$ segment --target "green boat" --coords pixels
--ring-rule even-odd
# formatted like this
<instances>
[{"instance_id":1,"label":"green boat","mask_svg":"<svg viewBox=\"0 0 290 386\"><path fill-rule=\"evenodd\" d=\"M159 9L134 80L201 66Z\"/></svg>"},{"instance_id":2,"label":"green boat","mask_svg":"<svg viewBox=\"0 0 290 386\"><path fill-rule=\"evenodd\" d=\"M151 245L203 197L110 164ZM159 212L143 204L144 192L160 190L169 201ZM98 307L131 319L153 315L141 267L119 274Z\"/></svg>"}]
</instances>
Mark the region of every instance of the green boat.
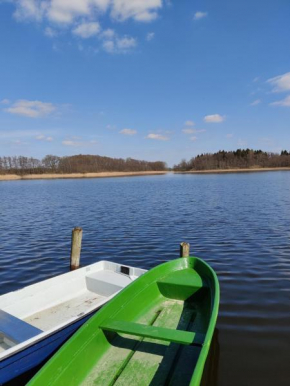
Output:
<instances>
[{"instance_id":1,"label":"green boat","mask_svg":"<svg viewBox=\"0 0 290 386\"><path fill-rule=\"evenodd\" d=\"M196 257L188 257L166 262L150 270L123 290L87 322L50 360L36 375L28 385L98 385L102 386L113 385L117 386L140 385L189 385L196 386L200 384L204 367L208 354L218 314L219 298L219 284L216 274L208 264Z\"/></svg>"}]
</instances>

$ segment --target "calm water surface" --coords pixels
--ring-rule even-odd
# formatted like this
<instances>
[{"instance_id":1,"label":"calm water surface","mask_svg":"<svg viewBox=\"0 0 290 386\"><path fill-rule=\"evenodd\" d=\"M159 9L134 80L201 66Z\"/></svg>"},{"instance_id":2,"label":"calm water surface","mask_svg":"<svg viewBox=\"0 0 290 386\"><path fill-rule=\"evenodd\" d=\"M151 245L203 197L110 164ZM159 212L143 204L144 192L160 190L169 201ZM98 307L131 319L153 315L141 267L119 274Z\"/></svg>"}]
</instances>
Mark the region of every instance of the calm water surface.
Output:
<instances>
[{"instance_id":1,"label":"calm water surface","mask_svg":"<svg viewBox=\"0 0 290 386\"><path fill-rule=\"evenodd\" d=\"M82 264L86 265L104 258L149 269L159 263L178 257L180 241L190 242L194 253L212 265L219 277L221 288L221 303L214 349L213 369L216 379L210 381L212 386L289 386L290 380L290 172L277 172L264 173L209 175L176 175L107 179L15 181L0 182L0 277L2 294L68 271L71 231L74 226L82 226L84 231L82 254Z\"/></svg>"}]
</instances>

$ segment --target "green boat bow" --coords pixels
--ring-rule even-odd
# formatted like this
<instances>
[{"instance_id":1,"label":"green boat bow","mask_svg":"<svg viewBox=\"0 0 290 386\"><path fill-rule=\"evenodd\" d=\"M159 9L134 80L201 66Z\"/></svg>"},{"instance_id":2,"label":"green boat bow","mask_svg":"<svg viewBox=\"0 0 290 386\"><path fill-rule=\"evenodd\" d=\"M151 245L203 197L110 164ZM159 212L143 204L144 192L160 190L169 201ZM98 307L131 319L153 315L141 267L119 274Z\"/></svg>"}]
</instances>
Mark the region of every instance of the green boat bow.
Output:
<instances>
[{"instance_id":1,"label":"green boat bow","mask_svg":"<svg viewBox=\"0 0 290 386\"><path fill-rule=\"evenodd\" d=\"M219 284L216 274L208 264L196 257L187 257L167 262L156 267L146 273L123 290L86 323L51 359L30 382L29 385L117 385L143 385L184 385L199 386L213 335L219 308Z\"/></svg>"}]
</instances>

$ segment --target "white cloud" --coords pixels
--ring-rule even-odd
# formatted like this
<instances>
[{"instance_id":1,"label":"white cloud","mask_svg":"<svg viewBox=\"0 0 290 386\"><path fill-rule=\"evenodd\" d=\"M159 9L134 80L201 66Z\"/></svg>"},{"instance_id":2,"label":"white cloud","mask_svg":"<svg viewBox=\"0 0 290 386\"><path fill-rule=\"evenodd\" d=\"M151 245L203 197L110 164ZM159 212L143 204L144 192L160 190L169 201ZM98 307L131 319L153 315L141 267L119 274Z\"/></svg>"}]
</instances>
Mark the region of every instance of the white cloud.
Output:
<instances>
[{"instance_id":1,"label":"white cloud","mask_svg":"<svg viewBox=\"0 0 290 386\"><path fill-rule=\"evenodd\" d=\"M83 38L89 38L93 36L98 34L100 30L100 24L97 22L86 22L79 24L72 32L74 34Z\"/></svg>"},{"instance_id":2,"label":"white cloud","mask_svg":"<svg viewBox=\"0 0 290 386\"><path fill-rule=\"evenodd\" d=\"M66 24L71 24L77 19L81 17L87 17L91 19L93 17L99 13L106 11L109 5L110 0L48 0L47 3L46 17L51 21L55 23Z\"/></svg>"},{"instance_id":3,"label":"white cloud","mask_svg":"<svg viewBox=\"0 0 290 386\"><path fill-rule=\"evenodd\" d=\"M159 134L151 133L149 134L148 134L146 138L151 139L165 141L169 140L170 139L166 136Z\"/></svg>"},{"instance_id":4,"label":"white cloud","mask_svg":"<svg viewBox=\"0 0 290 386\"><path fill-rule=\"evenodd\" d=\"M134 47L137 45L136 39L132 37L126 36L125 36L121 38L117 38L116 42L117 48L123 51Z\"/></svg>"},{"instance_id":5,"label":"white cloud","mask_svg":"<svg viewBox=\"0 0 290 386\"><path fill-rule=\"evenodd\" d=\"M208 13L207 12L203 12L200 11L196 12L194 16L194 20L199 20L204 18L207 17Z\"/></svg>"},{"instance_id":6,"label":"white cloud","mask_svg":"<svg viewBox=\"0 0 290 386\"><path fill-rule=\"evenodd\" d=\"M286 97L282 100L271 103L270 104L270 105L275 106L277 106L290 107L290 95Z\"/></svg>"},{"instance_id":7,"label":"white cloud","mask_svg":"<svg viewBox=\"0 0 290 386\"><path fill-rule=\"evenodd\" d=\"M101 34L101 37L105 39L112 39L115 35L115 31L112 29L108 29L104 30Z\"/></svg>"},{"instance_id":8,"label":"white cloud","mask_svg":"<svg viewBox=\"0 0 290 386\"><path fill-rule=\"evenodd\" d=\"M124 134L122 135L132 136L138 133L137 132L137 131L133 129L126 128L122 130L118 133Z\"/></svg>"},{"instance_id":9,"label":"white cloud","mask_svg":"<svg viewBox=\"0 0 290 386\"><path fill-rule=\"evenodd\" d=\"M63 143L62 144L66 146L80 146L81 144L82 143L77 141L71 140L65 140L61 142Z\"/></svg>"},{"instance_id":10,"label":"white cloud","mask_svg":"<svg viewBox=\"0 0 290 386\"><path fill-rule=\"evenodd\" d=\"M111 53L126 53L130 51L132 49L137 46L137 40L130 36L128 36L118 37L115 33L112 39L105 39L103 42L103 48L106 52Z\"/></svg>"},{"instance_id":11,"label":"white cloud","mask_svg":"<svg viewBox=\"0 0 290 386\"><path fill-rule=\"evenodd\" d=\"M158 11L162 8L162 0L19 0L14 2L16 9L14 15L17 20L33 20L39 22L45 19L55 24L72 24L81 18L85 18L89 21L95 21L99 19L101 14L109 11L111 17L119 21L124 21L131 18L136 21L144 22L148 22L155 19L158 15Z\"/></svg>"},{"instance_id":12,"label":"white cloud","mask_svg":"<svg viewBox=\"0 0 290 386\"><path fill-rule=\"evenodd\" d=\"M221 116L220 114L214 114L212 115L208 115L204 117L204 121L207 123L219 123L224 121L225 120L225 116Z\"/></svg>"},{"instance_id":13,"label":"white cloud","mask_svg":"<svg viewBox=\"0 0 290 386\"><path fill-rule=\"evenodd\" d=\"M5 131L1 131L0 129L0 138L3 139L17 138L24 137L22 138L30 137L34 137L39 134L35 131L29 130L25 130Z\"/></svg>"},{"instance_id":14,"label":"white cloud","mask_svg":"<svg viewBox=\"0 0 290 386\"><path fill-rule=\"evenodd\" d=\"M269 83L273 86L273 92L281 92L290 91L290 72L277 76L266 81Z\"/></svg>"},{"instance_id":15,"label":"white cloud","mask_svg":"<svg viewBox=\"0 0 290 386\"><path fill-rule=\"evenodd\" d=\"M228 139L233 137L233 134L231 133L227 134L226 133L226 138L228 138Z\"/></svg>"},{"instance_id":16,"label":"white cloud","mask_svg":"<svg viewBox=\"0 0 290 386\"><path fill-rule=\"evenodd\" d=\"M98 143L97 141L93 139L91 140L84 140L80 137L76 136L71 136L62 141L62 143L64 146L77 147L92 147Z\"/></svg>"},{"instance_id":17,"label":"white cloud","mask_svg":"<svg viewBox=\"0 0 290 386\"><path fill-rule=\"evenodd\" d=\"M191 127L195 125L195 124L192 120L188 120L183 124L186 126L190 126Z\"/></svg>"},{"instance_id":18,"label":"white cloud","mask_svg":"<svg viewBox=\"0 0 290 386\"><path fill-rule=\"evenodd\" d=\"M29 19L37 21L41 21L47 9L48 5L48 3L44 1L32 0L17 0L19 1L15 2L16 9L14 13L14 17L18 20L22 20Z\"/></svg>"},{"instance_id":19,"label":"white cloud","mask_svg":"<svg viewBox=\"0 0 290 386\"><path fill-rule=\"evenodd\" d=\"M148 34L147 32L146 39L148 41L150 41L154 38L155 34L154 32L149 32Z\"/></svg>"},{"instance_id":20,"label":"white cloud","mask_svg":"<svg viewBox=\"0 0 290 386\"><path fill-rule=\"evenodd\" d=\"M193 136L191 137L190 138L191 141L196 141L197 139L197 137L195 136Z\"/></svg>"},{"instance_id":21,"label":"white cloud","mask_svg":"<svg viewBox=\"0 0 290 386\"><path fill-rule=\"evenodd\" d=\"M249 105L254 106L255 106L261 103L261 101L262 100L258 99L254 101Z\"/></svg>"},{"instance_id":22,"label":"white cloud","mask_svg":"<svg viewBox=\"0 0 290 386\"><path fill-rule=\"evenodd\" d=\"M194 129L186 128L182 130L183 133L188 134L194 134L195 132L195 130Z\"/></svg>"},{"instance_id":23,"label":"white cloud","mask_svg":"<svg viewBox=\"0 0 290 386\"><path fill-rule=\"evenodd\" d=\"M44 31L44 34L48 37L52 38L57 36L58 34L58 32L54 29L53 29L50 27L46 27Z\"/></svg>"},{"instance_id":24,"label":"white cloud","mask_svg":"<svg viewBox=\"0 0 290 386\"><path fill-rule=\"evenodd\" d=\"M105 51L109 53L113 53L115 50L115 44L113 40L107 40L103 42L103 47Z\"/></svg>"},{"instance_id":25,"label":"white cloud","mask_svg":"<svg viewBox=\"0 0 290 386\"><path fill-rule=\"evenodd\" d=\"M20 115L33 118L43 117L48 115L55 111L56 107L51 103L42 102L40 101L18 100L10 107L4 110L7 112L13 114Z\"/></svg>"},{"instance_id":26,"label":"white cloud","mask_svg":"<svg viewBox=\"0 0 290 386\"><path fill-rule=\"evenodd\" d=\"M193 134L206 132L206 130L204 129L200 129L200 130L188 128L184 128L182 131L183 133L188 134Z\"/></svg>"},{"instance_id":27,"label":"white cloud","mask_svg":"<svg viewBox=\"0 0 290 386\"><path fill-rule=\"evenodd\" d=\"M130 19L142 22L147 22L153 20L158 16L157 12L163 7L163 0L19 0L11 1L16 9L14 15L18 21L34 21L40 23L45 23L44 34L49 37L52 38L69 31L75 36L85 38L89 38L98 35L104 50L109 53L125 53L137 46L137 39L128 35L120 36L111 28L101 31L100 21L102 17L105 19L110 18L121 22ZM154 32L149 32L146 38L148 41L154 39ZM54 44L53 49L58 51L58 47Z\"/></svg>"},{"instance_id":28,"label":"white cloud","mask_svg":"<svg viewBox=\"0 0 290 386\"><path fill-rule=\"evenodd\" d=\"M47 138L45 135L38 135L36 138L37 140L42 141L52 142L53 141L53 137L48 136Z\"/></svg>"},{"instance_id":29,"label":"white cloud","mask_svg":"<svg viewBox=\"0 0 290 386\"><path fill-rule=\"evenodd\" d=\"M3 104L8 104L11 102L7 99L3 99L3 101L2 99L0 103Z\"/></svg>"},{"instance_id":30,"label":"white cloud","mask_svg":"<svg viewBox=\"0 0 290 386\"><path fill-rule=\"evenodd\" d=\"M162 7L162 0L112 0L112 7L111 14L113 18L118 20L123 21L127 19L132 18L137 21L146 22L152 21L158 17L157 11Z\"/></svg>"}]
</instances>

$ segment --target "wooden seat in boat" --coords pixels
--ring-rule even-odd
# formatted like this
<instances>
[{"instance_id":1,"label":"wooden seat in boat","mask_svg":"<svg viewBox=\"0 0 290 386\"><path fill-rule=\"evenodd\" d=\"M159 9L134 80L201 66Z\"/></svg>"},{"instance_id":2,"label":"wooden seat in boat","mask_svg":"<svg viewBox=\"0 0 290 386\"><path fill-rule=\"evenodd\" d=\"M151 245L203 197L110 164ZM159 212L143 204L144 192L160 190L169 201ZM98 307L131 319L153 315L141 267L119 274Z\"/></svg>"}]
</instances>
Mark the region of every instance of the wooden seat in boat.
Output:
<instances>
[{"instance_id":1,"label":"wooden seat in boat","mask_svg":"<svg viewBox=\"0 0 290 386\"><path fill-rule=\"evenodd\" d=\"M43 331L8 313L0 309L0 334L2 334L11 340L15 343L20 343L25 341L43 332Z\"/></svg>"}]
</instances>

